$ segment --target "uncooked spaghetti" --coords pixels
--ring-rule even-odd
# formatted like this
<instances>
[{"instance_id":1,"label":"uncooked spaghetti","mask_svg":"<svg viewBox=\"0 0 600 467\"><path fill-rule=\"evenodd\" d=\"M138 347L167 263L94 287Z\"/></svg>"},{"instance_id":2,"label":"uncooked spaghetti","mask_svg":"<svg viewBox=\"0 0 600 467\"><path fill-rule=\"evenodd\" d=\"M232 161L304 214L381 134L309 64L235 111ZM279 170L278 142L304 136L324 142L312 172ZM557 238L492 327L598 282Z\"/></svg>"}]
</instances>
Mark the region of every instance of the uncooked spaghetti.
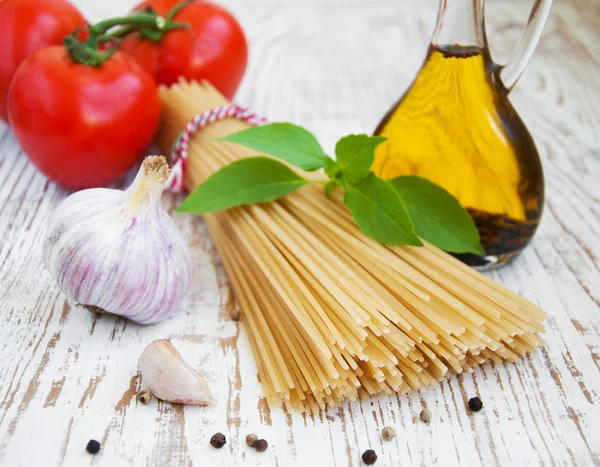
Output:
<instances>
[{"instance_id":1,"label":"uncooked spaghetti","mask_svg":"<svg viewBox=\"0 0 600 467\"><path fill-rule=\"evenodd\" d=\"M355 224L350 213L339 198L326 199L321 188L310 185L274 202L243 206L203 216L223 261L245 323L269 404L273 407L282 403L296 408L315 411L366 395L407 391L436 383L452 373L460 373L488 360L500 363L504 360L513 361L544 343L536 333L544 330L542 322L546 314L536 306L426 242L424 247L387 247L364 235ZM248 124L234 118L213 122L190 139L185 184L190 192L217 169L242 157L254 156L257 152L214 139L247 128ZM208 84L182 81L170 88L161 88L163 114L158 143L166 152L190 119L200 112L227 104L227 100Z\"/></svg>"}]
</instances>

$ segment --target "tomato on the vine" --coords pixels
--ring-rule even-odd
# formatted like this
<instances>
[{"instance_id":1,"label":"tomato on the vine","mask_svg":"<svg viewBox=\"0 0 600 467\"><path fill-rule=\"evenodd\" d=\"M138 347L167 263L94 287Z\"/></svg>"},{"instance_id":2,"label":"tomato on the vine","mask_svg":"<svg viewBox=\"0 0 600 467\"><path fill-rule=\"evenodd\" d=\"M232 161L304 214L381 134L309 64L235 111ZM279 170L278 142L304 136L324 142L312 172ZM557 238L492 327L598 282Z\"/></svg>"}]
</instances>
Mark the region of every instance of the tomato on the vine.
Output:
<instances>
[{"instance_id":1,"label":"tomato on the vine","mask_svg":"<svg viewBox=\"0 0 600 467\"><path fill-rule=\"evenodd\" d=\"M28 55L43 47L62 44L63 36L71 33L78 27L84 27L86 23L85 19L77 9L66 0L0 0L0 119L8 122L7 105L7 97L9 86L13 76L19 65Z\"/></svg>"},{"instance_id":2,"label":"tomato on the vine","mask_svg":"<svg viewBox=\"0 0 600 467\"><path fill-rule=\"evenodd\" d=\"M151 76L126 54L117 51L99 66L90 66L73 62L64 46L51 46L39 50L28 56L15 73L9 90L8 105L10 124L24 151L32 162L50 179L67 188L78 189L104 185L122 175L138 160L152 140L158 126L160 114L160 103L156 84Z\"/></svg>"},{"instance_id":3,"label":"tomato on the vine","mask_svg":"<svg viewBox=\"0 0 600 467\"><path fill-rule=\"evenodd\" d=\"M132 55L145 69L152 73L158 83L169 85L175 83L179 77L200 80L207 79L227 97L231 99L239 86L247 65L247 44L242 28L233 16L225 9L207 1L192 1L180 9L172 19L180 23L188 23L188 28L169 31L155 42L137 35L129 36L124 40L121 49ZM180 0L148 0L139 4L133 11L142 11L148 7L166 17L170 10Z\"/></svg>"}]
</instances>

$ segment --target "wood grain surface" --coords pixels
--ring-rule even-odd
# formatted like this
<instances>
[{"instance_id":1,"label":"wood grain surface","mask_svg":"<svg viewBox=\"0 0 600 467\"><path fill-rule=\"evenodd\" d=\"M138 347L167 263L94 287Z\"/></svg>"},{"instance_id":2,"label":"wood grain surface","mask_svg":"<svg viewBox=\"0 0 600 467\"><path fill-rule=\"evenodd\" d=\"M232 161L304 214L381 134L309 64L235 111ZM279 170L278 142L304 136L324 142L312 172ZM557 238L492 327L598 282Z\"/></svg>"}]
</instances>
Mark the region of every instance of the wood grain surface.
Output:
<instances>
[{"instance_id":1,"label":"wood grain surface","mask_svg":"<svg viewBox=\"0 0 600 467\"><path fill-rule=\"evenodd\" d=\"M173 216L192 246L196 269L194 286L179 315L159 325L141 326L110 316L97 316L69 304L41 264L41 243L49 212L70 193L46 181L26 159L8 126L0 126L0 465L12 466L181 466L334 466L361 465L360 454L370 447L379 454L378 466L433 465L599 465L600 461L600 80L600 3L596 0L557 1L537 52L512 95L513 102L533 134L543 159L547 184L547 205L538 235L517 262L489 275L548 311L546 347L516 364L488 365L420 393L378 397L311 416L267 408L243 322L230 321L229 311L235 304L219 258L201 220L192 216ZM410 82L423 59L438 8L433 0L339 1L223 1L243 23L251 45L250 65L237 99L272 120L290 120L309 127L330 151L339 136L352 132L369 132ZM168 338L206 378L218 402L213 408L187 407L158 402L138 405L134 395L142 386L136 366L142 349L155 338ZM517 0L491 0L487 3L488 31L494 57L501 62L516 43L532 2ZM134 4L129 0L75 1L91 21L123 13ZM244 438L250 431L269 441L269 450L259 454L245 445ZM219 451L209 445L210 436L219 430L227 435L228 444ZM480 413L469 413L465 401L478 394L486 406ZM91 438L102 441L101 453L92 457L83 449ZM392 442L381 441L380 430L388 424L398 431ZM165 193L164 206L171 211L183 198ZM422 423L417 416L424 406L433 412L430 424Z\"/></svg>"}]
</instances>

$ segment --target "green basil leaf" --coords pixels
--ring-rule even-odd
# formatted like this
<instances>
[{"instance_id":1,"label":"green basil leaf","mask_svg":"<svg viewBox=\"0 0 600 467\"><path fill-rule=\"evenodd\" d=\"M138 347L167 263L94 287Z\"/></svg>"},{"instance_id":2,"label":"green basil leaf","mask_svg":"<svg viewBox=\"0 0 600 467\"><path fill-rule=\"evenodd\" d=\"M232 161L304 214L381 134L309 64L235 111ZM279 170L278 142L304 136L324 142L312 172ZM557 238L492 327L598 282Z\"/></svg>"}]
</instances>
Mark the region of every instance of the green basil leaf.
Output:
<instances>
[{"instance_id":1,"label":"green basil leaf","mask_svg":"<svg viewBox=\"0 0 600 467\"><path fill-rule=\"evenodd\" d=\"M460 204L457 199L444 189L428 180L417 176L402 176L389 181L390 185L394 188L404 202L409 212L417 234L424 239L444 250L455 253L472 253L480 255L486 254L480 243L480 236L473 220L469 214Z\"/></svg>"},{"instance_id":2,"label":"green basil leaf","mask_svg":"<svg viewBox=\"0 0 600 467\"><path fill-rule=\"evenodd\" d=\"M325 161L324 170L325 174L331 179L333 179L337 177L341 174L341 170L338 163L332 159L328 158L326 162Z\"/></svg>"},{"instance_id":3,"label":"green basil leaf","mask_svg":"<svg viewBox=\"0 0 600 467\"><path fill-rule=\"evenodd\" d=\"M322 168L329 159L314 136L302 127L289 123L274 123L253 127L217 139L242 145L279 158L306 171L312 171Z\"/></svg>"},{"instance_id":4,"label":"green basil leaf","mask_svg":"<svg viewBox=\"0 0 600 467\"><path fill-rule=\"evenodd\" d=\"M386 245L409 245L422 246L421 242L416 235L408 212L397 192L385 181L377 177L371 172L363 179L347 183L344 198L344 203L352 212L355 220L360 228L365 234Z\"/></svg>"},{"instance_id":5,"label":"green basil leaf","mask_svg":"<svg viewBox=\"0 0 600 467\"><path fill-rule=\"evenodd\" d=\"M324 190L325 194L328 199L331 199L331 195L333 191L337 188L338 184L335 180L330 180L325 186Z\"/></svg>"},{"instance_id":6,"label":"green basil leaf","mask_svg":"<svg viewBox=\"0 0 600 467\"><path fill-rule=\"evenodd\" d=\"M177 210L177 212L200 213L214 212L245 204L265 202L274 200L290 193L310 182L300 176L285 164L266 157L253 157L238 160L222 168L210 176L191 193Z\"/></svg>"},{"instance_id":7,"label":"green basil leaf","mask_svg":"<svg viewBox=\"0 0 600 467\"><path fill-rule=\"evenodd\" d=\"M349 174L351 178L363 178L367 175L374 160L374 151L377 146L386 140L386 138L377 136L368 136L363 134L357 135L352 134L342 138L337 142L335 150L336 154L336 159L341 170Z\"/></svg>"}]
</instances>

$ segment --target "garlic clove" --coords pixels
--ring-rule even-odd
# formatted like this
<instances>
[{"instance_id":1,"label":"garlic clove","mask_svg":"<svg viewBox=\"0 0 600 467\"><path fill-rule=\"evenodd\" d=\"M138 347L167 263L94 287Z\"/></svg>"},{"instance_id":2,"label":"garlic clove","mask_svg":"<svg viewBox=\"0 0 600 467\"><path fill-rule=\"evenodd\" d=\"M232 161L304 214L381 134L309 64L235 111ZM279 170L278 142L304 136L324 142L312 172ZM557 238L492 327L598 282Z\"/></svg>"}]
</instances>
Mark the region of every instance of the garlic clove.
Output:
<instances>
[{"instance_id":1,"label":"garlic clove","mask_svg":"<svg viewBox=\"0 0 600 467\"><path fill-rule=\"evenodd\" d=\"M202 377L185 361L181 355L171 343L162 339L158 339L149 344L143 351L139 361L139 365L143 382L154 396L164 401L194 405L213 405L215 401L212 396L209 387Z\"/></svg>"}]
</instances>

